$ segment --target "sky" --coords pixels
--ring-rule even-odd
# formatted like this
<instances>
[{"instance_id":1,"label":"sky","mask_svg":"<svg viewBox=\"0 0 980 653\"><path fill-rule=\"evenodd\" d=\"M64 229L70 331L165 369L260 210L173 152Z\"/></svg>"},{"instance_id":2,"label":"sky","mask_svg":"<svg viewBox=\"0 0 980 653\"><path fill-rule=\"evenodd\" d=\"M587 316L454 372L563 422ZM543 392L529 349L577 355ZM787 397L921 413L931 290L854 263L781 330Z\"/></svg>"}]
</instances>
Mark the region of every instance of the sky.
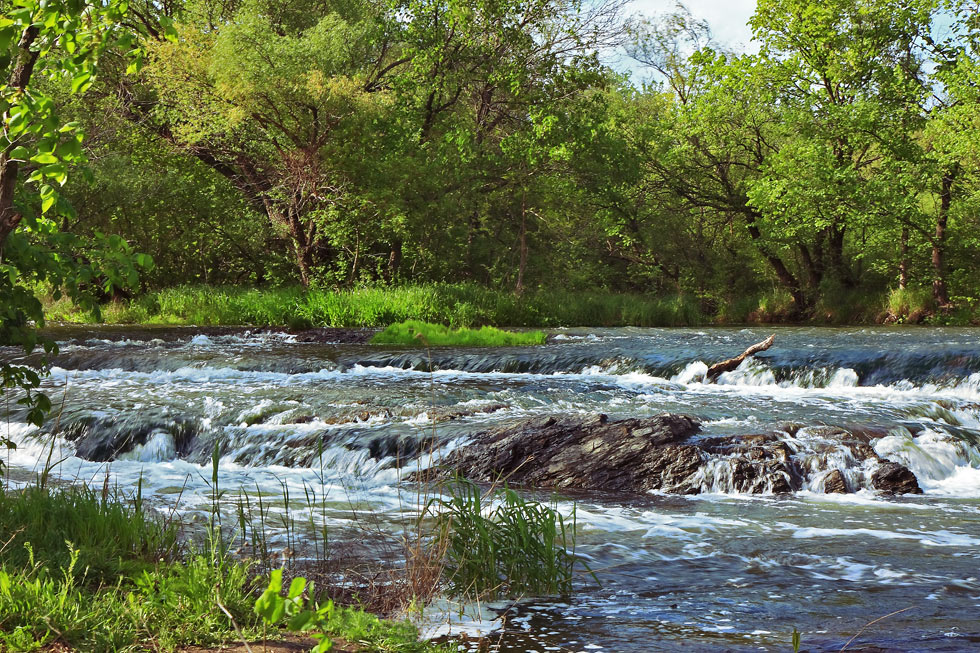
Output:
<instances>
[{"instance_id":1,"label":"sky","mask_svg":"<svg viewBox=\"0 0 980 653\"><path fill-rule=\"evenodd\" d=\"M715 39L734 51L742 51L755 48L748 46L751 36L747 23L756 8L756 0L684 0L683 4L689 9L692 15L708 21ZM676 4L676 0L633 0L631 4L634 11L650 16L672 12Z\"/></svg>"}]
</instances>

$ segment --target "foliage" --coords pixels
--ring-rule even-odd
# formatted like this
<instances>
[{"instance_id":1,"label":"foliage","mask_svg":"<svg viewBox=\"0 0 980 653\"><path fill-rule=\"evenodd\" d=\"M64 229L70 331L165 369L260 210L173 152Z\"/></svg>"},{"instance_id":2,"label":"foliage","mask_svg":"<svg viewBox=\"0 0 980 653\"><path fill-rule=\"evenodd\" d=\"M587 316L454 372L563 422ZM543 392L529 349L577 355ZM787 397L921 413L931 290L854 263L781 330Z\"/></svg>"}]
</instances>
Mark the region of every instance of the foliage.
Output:
<instances>
[{"instance_id":1,"label":"foliage","mask_svg":"<svg viewBox=\"0 0 980 653\"><path fill-rule=\"evenodd\" d=\"M975 261L980 242L980 152L976 93L980 56L975 0L764 0L751 21L760 52L732 53L714 42L705 22L683 8L639 21L625 14L620 0L504 2L350 2L186 0L129 7L144 28L139 42L105 45L115 57L84 96L49 79L43 89L63 123L87 134L81 154L91 159L92 178L73 175L62 189L77 211L58 200L47 209L75 239L56 248L59 262L101 266L96 242L83 259L66 255L103 233L120 233L159 262L143 279L156 290L186 283L261 285L267 292L165 290L106 308L113 319L289 325L376 326L411 319L469 325L673 325L761 319L874 320L874 304L896 287L932 287L934 310L951 316L951 298L973 296L980 277ZM72 288L79 269L56 271L32 258L18 264L19 287ZM131 252L117 239L113 258L121 272L95 268L78 289L129 284ZM642 68L634 80L605 66L598 54L622 42ZM42 317L34 304L5 319L14 326ZM145 49L147 62L136 77L124 71Z\"/></svg>"},{"instance_id":2,"label":"foliage","mask_svg":"<svg viewBox=\"0 0 980 653\"><path fill-rule=\"evenodd\" d=\"M57 190L66 183L70 168L87 160L82 148L83 136L79 123L61 119L51 88L68 86L68 95L83 93L93 84L100 56L112 48L129 60L129 68L137 67L141 55L134 31L123 26L128 4L119 0L105 2L20 0L4 4L0 22L0 72L5 82L0 88L0 110L3 114L3 133L0 137L0 307L0 345L17 345L29 354L40 342L32 326L43 324L42 307L30 289L41 283L49 284L59 296L62 290L81 307L98 312L95 293L135 285L138 268L152 266L150 258L136 254L124 240L97 232L86 239L61 230L58 219L72 219L74 212ZM50 406L48 398L35 391L41 381L36 370L4 363L0 371L0 392L20 388L18 403L28 406L28 420L39 425ZM56 348L52 341L42 341L46 354Z\"/></svg>"},{"instance_id":3,"label":"foliage","mask_svg":"<svg viewBox=\"0 0 980 653\"><path fill-rule=\"evenodd\" d=\"M410 320L388 326L385 330L375 335L371 340L371 344L386 345L430 346L468 346L495 347L537 345L544 344L546 336L542 331L520 332L511 332L485 326L477 330L466 328L452 329L442 325Z\"/></svg>"},{"instance_id":4,"label":"foliage","mask_svg":"<svg viewBox=\"0 0 980 653\"><path fill-rule=\"evenodd\" d=\"M571 591L577 564L591 573L586 563L575 556L575 513L564 517L555 507L527 500L509 488L493 490L485 494L476 484L457 478L443 487L447 496L430 499L423 516L431 516L435 521L436 541L445 542L445 574L451 593L473 600L484 600L504 596L567 594Z\"/></svg>"},{"instance_id":5,"label":"foliage","mask_svg":"<svg viewBox=\"0 0 980 653\"><path fill-rule=\"evenodd\" d=\"M307 590L307 580L302 577L295 577L291 582L285 597L282 596L282 568L271 571L269 585L255 602L254 611L268 625L276 625L286 619L286 629L295 632L318 631L311 634L313 638L317 640L317 644L311 649L312 653L324 653L332 648L333 643L322 631L326 628L334 611L333 601L328 600L323 606L313 603L308 606L304 594ZM313 590L311 582L309 590L312 595Z\"/></svg>"}]
</instances>

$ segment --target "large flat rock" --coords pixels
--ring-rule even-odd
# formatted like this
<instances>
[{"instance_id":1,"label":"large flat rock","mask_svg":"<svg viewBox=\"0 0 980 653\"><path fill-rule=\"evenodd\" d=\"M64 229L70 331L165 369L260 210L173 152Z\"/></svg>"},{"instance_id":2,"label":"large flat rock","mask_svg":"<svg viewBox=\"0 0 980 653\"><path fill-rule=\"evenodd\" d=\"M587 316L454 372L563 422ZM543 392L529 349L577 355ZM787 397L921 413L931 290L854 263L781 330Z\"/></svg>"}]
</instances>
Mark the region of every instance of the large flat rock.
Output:
<instances>
[{"instance_id":1,"label":"large flat rock","mask_svg":"<svg viewBox=\"0 0 980 653\"><path fill-rule=\"evenodd\" d=\"M823 492L849 492L858 489L847 482L841 472L809 461L804 464L780 433L699 437L700 423L696 417L679 414L662 414L650 417L610 420L604 414L592 415L549 415L493 428L474 434L468 444L446 455L435 468L420 473L417 478L432 479L447 478L457 474L476 482L500 482L529 487L576 489L639 493L654 490L673 493L730 492L760 494L795 492L807 486L807 476L824 475ZM843 429L828 429L820 432L830 447L846 447L857 459L872 459L880 464L881 473L876 474L872 486L878 491L895 494L920 492L914 476L904 466L879 459L870 446Z\"/></svg>"}]
</instances>

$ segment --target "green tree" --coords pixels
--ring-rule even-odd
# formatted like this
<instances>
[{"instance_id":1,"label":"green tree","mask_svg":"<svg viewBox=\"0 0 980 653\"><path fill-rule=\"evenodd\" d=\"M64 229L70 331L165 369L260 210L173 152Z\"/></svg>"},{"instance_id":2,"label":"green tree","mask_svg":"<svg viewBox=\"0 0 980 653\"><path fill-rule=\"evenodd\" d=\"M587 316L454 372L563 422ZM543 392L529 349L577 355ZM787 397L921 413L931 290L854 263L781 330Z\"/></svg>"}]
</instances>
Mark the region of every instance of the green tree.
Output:
<instances>
[{"instance_id":1,"label":"green tree","mask_svg":"<svg viewBox=\"0 0 980 653\"><path fill-rule=\"evenodd\" d=\"M862 251L848 250L848 239L866 243L867 234L892 234L897 223L916 224L920 147L918 140L926 118L922 108L928 91L922 67L922 52L929 32L934 5L930 0L833 0L827 3L804 0L762 0L752 20L754 35L762 44L761 63L765 68L770 93L763 100L779 106L781 120L791 134L765 163L749 195L763 215L772 234L795 245L811 289L827 281L850 288L859 282Z\"/></svg>"},{"instance_id":2,"label":"green tree","mask_svg":"<svg viewBox=\"0 0 980 653\"><path fill-rule=\"evenodd\" d=\"M254 208L284 230L292 242L299 274L304 284L312 282L318 266L328 265L333 255L329 238L346 213L372 210L360 198L363 180L358 174L366 163L385 158L376 152L386 143L386 114L391 104L385 81L393 66L390 31L398 26L380 6L371 3L248 0L218 20L208 12L209 5L189 5L178 25L179 41L152 40L145 76L154 95L150 102L138 97L128 106L138 119L148 118L158 134L226 176L244 194Z\"/></svg>"},{"instance_id":3,"label":"green tree","mask_svg":"<svg viewBox=\"0 0 980 653\"><path fill-rule=\"evenodd\" d=\"M61 199L58 188L66 182L70 168L84 161L83 136L76 123L61 120L50 90L52 86L67 85L71 93L83 93L92 84L100 56L109 48L117 48L136 66L139 54L132 33L121 25L126 13L126 2L19 0L4 4L0 22L0 68L6 82L0 89L0 107L3 117L3 133L0 137L0 345L18 345L28 353L40 344L50 353L56 344L40 337L34 327L43 324L43 312L33 289L48 283L58 295L63 288L78 304L96 310L93 289L135 283L136 265L150 266L148 258L136 256L121 238L99 235L92 239L82 239L60 230L57 218L72 215L72 208ZM24 394L17 402L25 406L27 420L39 424L51 403L36 389L41 381L37 369L6 363L0 369L0 390L19 388Z\"/></svg>"}]
</instances>

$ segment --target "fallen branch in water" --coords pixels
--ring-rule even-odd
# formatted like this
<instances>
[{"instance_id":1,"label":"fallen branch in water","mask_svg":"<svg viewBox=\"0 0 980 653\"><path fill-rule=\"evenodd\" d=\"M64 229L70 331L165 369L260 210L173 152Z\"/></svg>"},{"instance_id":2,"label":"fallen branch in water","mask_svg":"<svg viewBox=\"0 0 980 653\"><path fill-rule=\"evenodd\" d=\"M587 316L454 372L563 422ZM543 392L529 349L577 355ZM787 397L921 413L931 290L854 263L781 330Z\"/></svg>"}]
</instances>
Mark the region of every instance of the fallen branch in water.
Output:
<instances>
[{"instance_id":1,"label":"fallen branch in water","mask_svg":"<svg viewBox=\"0 0 980 653\"><path fill-rule=\"evenodd\" d=\"M840 650L841 651L845 651L851 643L865 631L869 627L892 616L911 610L915 606L910 606L905 608L895 611L874 620L866 624L853 636L848 640Z\"/></svg>"},{"instance_id":2,"label":"fallen branch in water","mask_svg":"<svg viewBox=\"0 0 980 653\"><path fill-rule=\"evenodd\" d=\"M748 348L740 355L712 365L708 370L706 376L707 381L712 382L716 380L722 373L731 371L735 369L747 358L755 354L770 348L774 342L775 335L773 334L763 341L755 344Z\"/></svg>"}]
</instances>

